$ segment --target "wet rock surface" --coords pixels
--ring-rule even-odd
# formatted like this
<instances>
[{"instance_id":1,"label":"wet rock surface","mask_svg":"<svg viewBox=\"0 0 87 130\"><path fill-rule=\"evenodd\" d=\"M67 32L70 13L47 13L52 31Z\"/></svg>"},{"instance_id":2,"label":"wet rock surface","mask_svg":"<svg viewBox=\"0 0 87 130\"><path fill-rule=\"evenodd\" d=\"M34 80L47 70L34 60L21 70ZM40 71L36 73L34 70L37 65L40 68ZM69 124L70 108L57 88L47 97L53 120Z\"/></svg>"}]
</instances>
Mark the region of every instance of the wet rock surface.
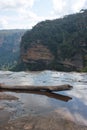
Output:
<instances>
[{"instance_id":1,"label":"wet rock surface","mask_svg":"<svg viewBox=\"0 0 87 130\"><path fill-rule=\"evenodd\" d=\"M3 93L0 93L0 100L18 100L18 98L12 95L7 94Z\"/></svg>"},{"instance_id":2,"label":"wet rock surface","mask_svg":"<svg viewBox=\"0 0 87 130\"><path fill-rule=\"evenodd\" d=\"M54 130L52 129L59 130L87 130L87 126L85 126L79 125L71 121L63 119L64 118L59 117L59 115L55 113L51 113L47 115L40 115L38 116L30 115L23 117L20 118L9 122L7 124L0 126L0 129L3 130Z\"/></svg>"},{"instance_id":3,"label":"wet rock surface","mask_svg":"<svg viewBox=\"0 0 87 130\"><path fill-rule=\"evenodd\" d=\"M54 93L50 92L26 91L1 91L0 94L0 130L87 130L87 79L87 74L85 73L68 73L56 72L46 71L44 72L32 73L26 72L28 73L22 72L18 73L8 72L0 72L0 79L1 83L13 84L13 82L17 85L22 84L24 85L25 83L31 85L33 84L38 85L58 85L65 84L69 83L74 88L69 91L55 92ZM21 78L16 78L19 76Z\"/></svg>"}]
</instances>

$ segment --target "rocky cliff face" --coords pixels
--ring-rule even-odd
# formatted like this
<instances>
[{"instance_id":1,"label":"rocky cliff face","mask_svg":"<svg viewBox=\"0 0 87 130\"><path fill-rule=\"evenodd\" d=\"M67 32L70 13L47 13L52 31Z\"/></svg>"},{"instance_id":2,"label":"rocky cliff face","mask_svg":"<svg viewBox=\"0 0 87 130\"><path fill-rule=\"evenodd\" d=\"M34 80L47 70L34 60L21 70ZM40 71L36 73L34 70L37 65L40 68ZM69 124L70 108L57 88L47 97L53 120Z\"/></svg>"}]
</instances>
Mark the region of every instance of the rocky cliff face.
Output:
<instances>
[{"instance_id":1,"label":"rocky cliff face","mask_svg":"<svg viewBox=\"0 0 87 130\"><path fill-rule=\"evenodd\" d=\"M17 63L18 57L19 59L20 44L21 38L25 31L26 30L0 30L0 69L3 69L5 66L7 68L14 64L16 61Z\"/></svg>"},{"instance_id":2,"label":"rocky cliff face","mask_svg":"<svg viewBox=\"0 0 87 130\"><path fill-rule=\"evenodd\" d=\"M49 69L53 69L61 71L61 70L66 71L77 71L87 68L87 10L83 10L85 11L79 13L66 16L62 19L58 19L51 21L46 21L39 23L35 26L29 31L26 32L22 38L21 45L21 60L22 70L26 69L33 70Z\"/></svg>"},{"instance_id":3,"label":"rocky cliff face","mask_svg":"<svg viewBox=\"0 0 87 130\"><path fill-rule=\"evenodd\" d=\"M23 50L22 53L22 60L25 62L30 62L31 63L35 61L41 60L47 62L53 62L51 61L55 58L54 57L48 48L42 44L36 44L38 45L33 44L30 48L29 47L25 53L24 52Z\"/></svg>"},{"instance_id":4,"label":"rocky cliff face","mask_svg":"<svg viewBox=\"0 0 87 130\"><path fill-rule=\"evenodd\" d=\"M39 70L43 69L48 68L49 64L51 64L53 62L54 58L54 56L51 52L49 48L46 48L48 47L42 44L44 43L39 43L41 42L37 43L32 43L30 47L25 50L24 48L21 48L21 58L23 63L28 65L31 70Z\"/></svg>"}]
</instances>

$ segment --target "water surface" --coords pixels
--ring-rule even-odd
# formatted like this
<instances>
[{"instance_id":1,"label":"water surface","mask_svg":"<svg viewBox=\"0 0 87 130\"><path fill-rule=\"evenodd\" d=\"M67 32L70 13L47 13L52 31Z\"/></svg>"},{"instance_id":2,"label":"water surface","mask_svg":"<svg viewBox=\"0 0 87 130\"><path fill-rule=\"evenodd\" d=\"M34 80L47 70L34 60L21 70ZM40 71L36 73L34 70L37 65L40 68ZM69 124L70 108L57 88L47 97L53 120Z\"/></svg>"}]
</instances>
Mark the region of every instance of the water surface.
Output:
<instances>
[{"instance_id":1,"label":"water surface","mask_svg":"<svg viewBox=\"0 0 87 130\"><path fill-rule=\"evenodd\" d=\"M64 91L51 93L45 92L34 92L24 91L18 92L20 91L12 92L0 92L1 93L10 94L8 95L13 95L19 98L18 100L11 100L13 101L5 100L1 100L0 102L0 106L4 106L4 110L0 110L0 112L6 112L4 111L10 112L10 117L6 116L9 117L6 119L15 119L15 118L30 114L38 115L42 114L46 114L52 111L53 113L53 111L57 113L62 117L65 119L67 119L78 123L83 125L87 125L87 73L77 73L73 72L69 73L63 72L50 71L36 72L16 72L4 71L0 71L0 83L3 83L9 85L14 85L12 84L19 85L32 85L41 86L53 86L57 85L68 84L73 86L73 89L68 91ZM0 117L1 119L2 117L2 116Z\"/></svg>"}]
</instances>

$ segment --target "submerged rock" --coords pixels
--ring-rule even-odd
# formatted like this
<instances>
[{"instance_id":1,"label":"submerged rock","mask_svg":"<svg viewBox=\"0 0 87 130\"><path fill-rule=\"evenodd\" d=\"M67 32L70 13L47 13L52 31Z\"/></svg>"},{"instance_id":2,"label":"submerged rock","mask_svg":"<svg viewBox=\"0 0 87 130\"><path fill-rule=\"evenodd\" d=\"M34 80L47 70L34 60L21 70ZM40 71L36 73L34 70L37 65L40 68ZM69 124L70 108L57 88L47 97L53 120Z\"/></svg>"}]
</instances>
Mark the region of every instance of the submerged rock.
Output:
<instances>
[{"instance_id":1,"label":"submerged rock","mask_svg":"<svg viewBox=\"0 0 87 130\"><path fill-rule=\"evenodd\" d=\"M2 95L0 92L0 100L18 100L18 98L12 95L7 94L3 93ZM1 106L0 108L1 110Z\"/></svg>"}]
</instances>

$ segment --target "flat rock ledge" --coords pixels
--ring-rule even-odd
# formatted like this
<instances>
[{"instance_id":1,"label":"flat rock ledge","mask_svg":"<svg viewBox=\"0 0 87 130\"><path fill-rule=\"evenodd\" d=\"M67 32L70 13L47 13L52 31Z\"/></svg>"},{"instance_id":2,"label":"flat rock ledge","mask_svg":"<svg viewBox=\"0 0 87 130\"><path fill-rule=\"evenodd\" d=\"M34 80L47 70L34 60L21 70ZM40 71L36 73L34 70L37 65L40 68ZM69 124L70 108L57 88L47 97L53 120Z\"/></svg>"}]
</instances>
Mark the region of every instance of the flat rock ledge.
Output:
<instances>
[{"instance_id":1,"label":"flat rock ledge","mask_svg":"<svg viewBox=\"0 0 87 130\"><path fill-rule=\"evenodd\" d=\"M87 130L87 126L85 126L78 124L77 123L70 120L68 120L64 118L61 117L58 113L52 112L46 115L30 115L15 119L16 120L11 120L5 124L3 126L3 123L0 127L0 130Z\"/></svg>"}]
</instances>

